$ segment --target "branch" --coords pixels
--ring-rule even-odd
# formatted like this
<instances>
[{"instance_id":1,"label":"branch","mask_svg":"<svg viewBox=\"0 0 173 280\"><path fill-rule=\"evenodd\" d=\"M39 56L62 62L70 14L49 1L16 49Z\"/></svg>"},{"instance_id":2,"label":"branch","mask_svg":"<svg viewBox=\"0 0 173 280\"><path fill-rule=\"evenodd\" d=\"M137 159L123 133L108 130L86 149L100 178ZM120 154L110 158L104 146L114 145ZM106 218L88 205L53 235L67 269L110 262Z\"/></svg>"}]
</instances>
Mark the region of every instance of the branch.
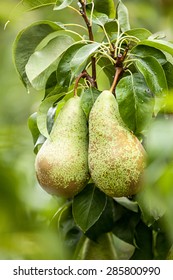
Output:
<instances>
[{"instance_id":1,"label":"branch","mask_svg":"<svg viewBox=\"0 0 173 280\"><path fill-rule=\"evenodd\" d=\"M86 79L89 83L91 85L94 87L95 86L95 82L92 77L88 74L86 70L84 70L76 79L74 87L74 96L77 96L77 90L79 82L81 78L86 78Z\"/></svg>"},{"instance_id":2,"label":"branch","mask_svg":"<svg viewBox=\"0 0 173 280\"><path fill-rule=\"evenodd\" d=\"M87 16L86 9L86 0L79 0L79 2L81 5L81 7L80 12L86 24L88 31L90 41L94 41L94 35L93 37L92 27L89 20ZM94 56L91 57L92 69L92 77L95 82L94 86L97 87L96 78L96 60Z\"/></svg>"}]
</instances>

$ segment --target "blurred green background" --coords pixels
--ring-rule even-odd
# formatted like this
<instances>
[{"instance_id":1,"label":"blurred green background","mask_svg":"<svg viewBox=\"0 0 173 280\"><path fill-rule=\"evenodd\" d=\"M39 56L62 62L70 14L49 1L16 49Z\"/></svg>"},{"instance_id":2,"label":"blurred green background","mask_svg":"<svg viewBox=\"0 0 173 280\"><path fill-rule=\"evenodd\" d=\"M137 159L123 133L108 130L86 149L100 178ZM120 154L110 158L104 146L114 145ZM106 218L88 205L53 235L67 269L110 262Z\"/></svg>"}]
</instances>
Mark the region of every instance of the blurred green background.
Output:
<instances>
[{"instance_id":1,"label":"blurred green background","mask_svg":"<svg viewBox=\"0 0 173 280\"><path fill-rule=\"evenodd\" d=\"M13 42L18 32L27 25L37 20L44 19L67 22L74 19L76 15L73 11L69 10L58 12L53 11L52 6L39 9L23 15L14 13L14 7L20 1L14 0L1 0L0 3L0 259L64 259L65 255L55 233L48 228L49 221L58 208L61 202L45 193L38 185L36 181L34 169L34 158L32 138L27 125L27 120L30 114L36 111L39 104L43 96L43 92L37 93L34 91L28 94L18 77L13 64L12 57L12 48ZM129 10L131 27L145 27L154 33L159 31L164 32L169 40L173 40L173 0L123 0ZM159 185L161 189L166 183L169 194L173 193L172 189L172 166L162 166L162 179L159 174L155 180L161 180ZM164 125L159 123L157 128L152 133L150 145L152 152L157 145L154 141L160 137L158 132ZM167 127L160 142L164 145L171 127ZM11 21L4 31L4 26L10 17ZM156 173L158 156L156 162L154 171ZM171 151L172 146L172 142L168 143ZM157 149L156 154L160 152ZM173 154L170 161L172 162Z\"/></svg>"}]
</instances>

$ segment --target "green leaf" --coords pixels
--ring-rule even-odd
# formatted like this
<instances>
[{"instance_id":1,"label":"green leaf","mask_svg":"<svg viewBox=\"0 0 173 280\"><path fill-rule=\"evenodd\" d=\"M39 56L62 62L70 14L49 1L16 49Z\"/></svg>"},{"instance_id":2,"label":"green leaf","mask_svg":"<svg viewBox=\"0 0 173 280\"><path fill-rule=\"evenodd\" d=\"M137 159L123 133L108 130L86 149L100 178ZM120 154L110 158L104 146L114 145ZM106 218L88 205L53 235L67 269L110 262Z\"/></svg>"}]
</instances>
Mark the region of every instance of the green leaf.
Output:
<instances>
[{"instance_id":1,"label":"green leaf","mask_svg":"<svg viewBox=\"0 0 173 280\"><path fill-rule=\"evenodd\" d=\"M100 91L95 88L91 88L91 87L87 89L83 91L83 92L81 96L81 102L82 108L84 112L85 113L87 118L89 117L89 114L92 107L95 101L99 95L100 93Z\"/></svg>"},{"instance_id":2,"label":"green leaf","mask_svg":"<svg viewBox=\"0 0 173 280\"><path fill-rule=\"evenodd\" d=\"M120 215L121 210L117 209L117 207L115 208L113 199L111 197L107 197L107 200L105 208L97 221L93 226L89 228L85 234L85 235L91 239L96 241L99 236L104 233L112 231L112 229L114 225L115 220L117 217L117 215Z\"/></svg>"},{"instance_id":3,"label":"green leaf","mask_svg":"<svg viewBox=\"0 0 173 280\"><path fill-rule=\"evenodd\" d=\"M120 26L122 32L124 32L130 29L129 17L127 8L126 7L122 2L122 1L119 0L116 11L117 11L117 18L119 22Z\"/></svg>"},{"instance_id":4,"label":"green leaf","mask_svg":"<svg viewBox=\"0 0 173 280\"><path fill-rule=\"evenodd\" d=\"M132 29L125 31L125 35L133 36L140 40L141 41L147 39L148 39L149 35L150 37L152 33L148 30L143 28L136 28Z\"/></svg>"},{"instance_id":5,"label":"green leaf","mask_svg":"<svg viewBox=\"0 0 173 280\"><path fill-rule=\"evenodd\" d=\"M36 9L43 6L52 5L54 4L56 0L21 0L16 6L15 10L21 7L23 12L25 11L25 12Z\"/></svg>"},{"instance_id":6,"label":"green leaf","mask_svg":"<svg viewBox=\"0 0 173 280\"><path fill-rule=\"evenodd\" d=\"M80 48L84 46L84 44L83 42L79 42L72 45L64 52L59 62L57 69L57 83L62 86L65 87L69 87L71 82L72 82L71 62L72 59L76 53Z\"/></svg>"},{"instance_id":7,"label":"green leaf","mask_svg":"<svg viewBox=\"0 0 173 280\"><path fill-rule=\"evenodd\" d=\"M107 199L105 194L102 192L97 188L96 188L94 184L88 184L84 189L84 190L74 197L73 206L73 213L74 219L77 225L81 228L83 232L86 232L90 227L94 225L101 215L105 208Z\"/></svg>"},{"instance_id":8,"label":"green leaf","mask_svg":"<svg viewBox=\"0 0 173 280\"><path fill-rule=\"evenodd\" d=\"M54 216L51 221L51 227L56 229L57 232L58 230L58 235L61 240L62 241L64 250L66 250L68 258L69 259L73 259L74 255L74 252L82 234L81 230L77 227L74 221L72 213L72 209L71 202L70 203L66 203L58 210Z\"/></svg>"},{"instance_id":9,"label":"green leaf","mask_svg":"<svg viewBox=\"0 0 173 280\"><path fill-rule=\"evenodd\" d=\"M32 136L34 145L34 152L36 155L40 147L45 141L46 138L42 135L41 135L37 125L37 112L33 113L28 119L28 126Z\"/></svg>"},{"instance_id":10,"label":"green leaf","mask_svg":"<svg viewBox=\"0 0 173 280\"><path fill-rule=\"evenodd\" d=\"M137 213L138 211L138 205L136 201L133 201L129 199L126 197L117 197L119 198L114 198L115 201L124 207L132 211Z\"/></svg>"},{"instance_id":11,"label":"green leaf","mask_svg":"<svg viewBox=\"0 0 173 280\"><path fill-rule=\"evenodd\" d=\"M136 249L131 259L136 260L152 260L153 258L153 241L152 230L141 221L140 221L135 230L135 237Z\"/></svg>"},{"instance_id":12,"label":"green leaf","mask_svg":"<svg viewBox=\"0 0 173 280\"><path fill-rule=\"evenodd\" d=\"M109 36L111 36L117 33L118 29L118 25L117 20L112 20L110 21L105 23L104 28L105 26L105 29Z\"/></svg>"},{"instance_id":13,"label":"green leaf","mask_svg":"<svg viewBox=\"0 0 173 280\"><path fill-rule=\"evenodd\" d=\"M38 51L31 55L26 65L26 73L30 82L35 89L39 90L44 89L45 86L48 79L52 72L56 70L59 60L60 55L75 41L69 36L65 35L57 35L54 39L50 40L48 44L42 49Z\"/></svg>"},{"instance_id":14,"label":"green leaf","mask_svg":"<svg viewBox=\"0 0 173 280\"><path fill-rule=\"evenodd\" d=\"M48 97L42 101L42 102L39 107L37 118L37 122L38 128L41 134L45 136L47 138L49 138L49 135L47 123L47 114L50 107L58 100L63 96L66 94L62 93L60 94L59 94Z\"/></svg>"},{"instance_id":15,"label":"green leaf","mask_svg":"<svg viewBox=\"0 0 173 280\"><path fill-rule=\"evenodd\" d=\"M148 86L151 90L156 96L162 96L163 94L165 95L168 89L165 74L163 69L157 60L157 59L151 56L148 57L138 58L136 62L136 65L139 71L141 72L145 79Z\"/></svg>"},{"instance_id":16,"label":"green leaf","mask_svg":"<svg viewBox=\"0 0 173 280\"><path fill-rule=\"evenodd\" d=\"M129 129L133 131L137 134L145 130L147 126L151 120L153 111L153 98L151 93L147 86L143 77L139 74L135 74L133 75L127 76L121 79L116 88L116 94L117 100L119 107L120 114L124 122L129 128Z\"/></svg>"},{"instance_id":17,"label":"green leaf","mask_svg":"<svg viewBox=\"0 0 173 280\"><path fill-rule=\"evenodd\" d=\"M171 54L172 56L173 54L173 43L167 42L169 41L161 40L145 40L138 43L141 45L145 45L150 46L155 48L166 52Z\"/></svg>"},{"instance_id":18,"label":"green leaf","mask_svg":"<svg viewBox=\"0 0 173 280\"><path fill-rule=\"evenodd\" d=\"M82 47L78 50L71 61L71 71L72 71L74 76L78 76L83 70L86 67L88 60L95 52L101 45L100 43L95 42L90 44L89 44Z\"/></svg>"},{"instance_id":19,"label":"green leaf","mask_svg":"<svg viewBox=\"0 0 173 280\"><path fill-rule=\"evenodd\" d=\"M40 21L32 24L21 31L17 36L14 43L13 48L13 57L15 66L17 71L20 76L21 79L25 86L26 86L30 84L25 71L25 67L29 59L29 58L34 52L36 48L43 39L49 34L53 32L58 30L62 30L63 28L56 23L51 21Z\"/></svg>"},{"instance_id":20,"label":"green leaf","mask_svg":"<svg viewBox=\"0 0 173 280\"><path fill-rule=\"evenodd\" d=\"M162 66L163 68L166 76L168 87L169 90L173 89L173 64L168 61Z\"/></svg>"},{"instance_id":21,"label":"green leaf","mask_svg":"<svg viewBox=\"0 0 173 280\"><path fill-rule=\"evenodd\" d=\"M160 64L165 64L166 62L166 57L163 52L153 47L141 45L138 45L131 50L131 54L134 54L136 58L137 57L142 57L140 58L151 56L157 59Z\"/></svg>"},{"instance_id":22,"label":"green leaf","mask_svg":"<svg viewBox=\"0 0 173 280\"><path fill-rule=\"evenodd\" d=\"M114 1L112 0L94 0L94 10L96 10L98 12L106 14L109 18L114 18L115 16L115 8Z\"/></svg>"},{"instance_id":23,"label":"green leaf","mask_svg":"<svg viewBox=\"0 0 173 280\"><path fill-rule=\"evenodd\" d=\"M134 239L135 229L140 219L140 215L137 213L132 212L127 210L125 210L123 215L122 216L114 225L114 227L112 231L117 237L126 242L130 244L134 244Z\"/></svg>"},{"instance_id":24,"label":"green leaf","mask_svg":"<svg viewBox=\"0 0 173 280\"><path fill-rule=\"evenodd\" d=\"M55 10L61 10L65 8L70 5L73 1L74 0L55 0L56 2L54 9Z\"/></svg>"},{"instance_id":25,"label":"green leaf","mask_svg":"<svg viewBox=\"0 0 173 280\"><path fill-rule=\"evenodd\" d=\"M145 187L145 188L135 196L136 201L137 201L139 206L142 213L142 219L147 226L150 226L161 217L164 215L165 211L165 206L163 202L161 197L159 197L158 193L155 189L154 187L146 186Z\"/></svg>"}]
</instances>

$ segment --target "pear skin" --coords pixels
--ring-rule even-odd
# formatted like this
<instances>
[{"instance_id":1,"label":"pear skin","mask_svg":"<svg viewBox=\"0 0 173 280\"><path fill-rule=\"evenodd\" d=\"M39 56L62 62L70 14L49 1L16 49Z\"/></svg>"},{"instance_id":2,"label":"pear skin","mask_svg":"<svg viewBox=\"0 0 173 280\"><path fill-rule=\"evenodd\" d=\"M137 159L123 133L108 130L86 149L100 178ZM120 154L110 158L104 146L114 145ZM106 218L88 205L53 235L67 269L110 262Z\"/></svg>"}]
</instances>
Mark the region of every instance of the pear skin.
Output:
<instances>
[{"instance_id":1,"label":"pear skin","mask_svg":"<svg viewBox=\"0 0 173 280\"><path fill-rule=\"evenodd\" d=\"M69 99L60 112L54 124L50 135L50 139L47 139L40 149L36 157L35 166L36 174L40 185L49 193L55 195L69 198L74 196L84 188L89 178L88 163L88 130L86 117L81 107L79 96L72 97L74 98Z\"/></svg>"},{"instance_id":2,"label":"pear skin","mask_svg":"<svg viewBox=\"0 0 173 280\"><path fill-rule=\"evenodd\" d=\"M113 94L110 91L106 90L99 95L92 108L89 117L89 168L91 177L98 188L99 188L109 196L114 197L127 197L136 194L141 189L140 181L145 165L145 151L138 138L127 129L120 116L117 102Z\"/></svg>"}]
</instances>

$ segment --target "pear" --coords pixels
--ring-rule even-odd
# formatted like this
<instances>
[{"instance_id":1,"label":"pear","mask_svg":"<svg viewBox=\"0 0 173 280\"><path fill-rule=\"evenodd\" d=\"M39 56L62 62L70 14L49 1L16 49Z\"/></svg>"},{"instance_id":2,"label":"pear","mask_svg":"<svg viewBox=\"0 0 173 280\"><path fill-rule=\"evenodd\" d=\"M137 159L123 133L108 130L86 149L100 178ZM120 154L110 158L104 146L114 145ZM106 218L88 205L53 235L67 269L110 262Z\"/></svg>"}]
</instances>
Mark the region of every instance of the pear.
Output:
<instances>
[{"instance_id":1,"label":"pear","mask_svg":"<svg viewBox=\"0 0 173 280\"><path fill-rule=\"evenodd\" d=\"M119 113L117 101L111 91L105 90L99 96L96 100L90 112L89 119L89 168L91 176L96 186L109 196L114 197L127 197L135 194L141 189L140 181L145 165L145 151L142 145L136 136L130 132L123 122Z\"/></svg>"},{"instance_id":2,"label":"pear","mask_svg":"<svg viewBox=\"0 0 173 280\"><path fill-rule=\"evenodd\" d=\"M47 192L51 194L68 198L72 197L82 190L85 186L89 178L88 165L88 130L86 117L81 107L80 101L80 97L76 96L67 101L63 108L61 110L54 124L50 134L50 138L47 139L40 149L36 157L35 164L36 175L40 184Z\"/></svg>"}]
</instances>

